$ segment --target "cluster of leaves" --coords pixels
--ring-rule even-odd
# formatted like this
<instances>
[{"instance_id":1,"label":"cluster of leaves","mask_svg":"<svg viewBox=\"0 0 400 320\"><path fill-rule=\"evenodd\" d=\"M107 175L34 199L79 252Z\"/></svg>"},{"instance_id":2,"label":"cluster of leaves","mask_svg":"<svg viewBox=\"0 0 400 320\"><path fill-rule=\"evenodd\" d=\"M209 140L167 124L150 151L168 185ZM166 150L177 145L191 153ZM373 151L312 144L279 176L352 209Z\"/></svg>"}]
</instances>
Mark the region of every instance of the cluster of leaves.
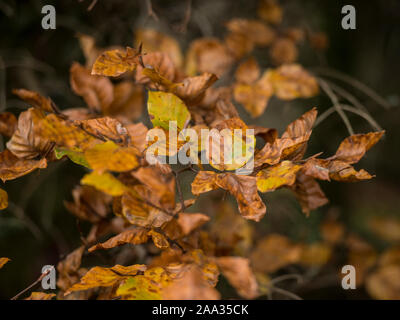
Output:
<instances>
[{"instance_id":1,"label":"cluster of leaves","mask_svg":"<svg viewBox=\"0 0 400 320\"><path fill-rule=\"evenodd\" d=\"M98 48L91 37L82 35L80 41L86 60L86 66L73 62L70 71L70 82L72 90L84 99L88 107L60 110L51 99L25 89L14 90L15 94L32 106L17 117L10 113L0 114L0 132L10 138L4 151L0 153L0 177L4 182L47 167L48 163L67 158L88 170L72 193L74 201L64 203L70 212L93 225L82 246L70 253L58 266L59 299L218 299L221 295L215 288L221 272L241 297L252 299L268 293L272 285L268 275L289 264L298 263L306 266L325 263L329 257L331 248L328 241L313 246L294 244L283 236L269 235L252 248L252 228L247 220L259 221L266 213L266 206L259 194L286 187L295 193L305 214L329 202L316 180L351 182L372 179L371 175L363 169L358 171L353 167L382 136L383 131L352 135L342 141L335 154L323 159L319 154L304 158L317 114L315 107L289 124L281 136L275 129L248 125L240 118L231 98L241 104L254 117L262 115L271 96L286 100L311 97L319 92L318 81L298 64L293 63L297 57L296 42L303 38L296 30L278 31L263 21L237 18L227 22L228 33L224 41L214 38L200 38L191 43L184 59L178 43L173 38L153 30L137 30L136 37L137 48ZM176 121L178 133L184 128L255 129L255 135L264 139L264 145L254 155L254 172L248 175L240 175L233 172L238 167L210 162L215 171L189 165L175 172L168 164L148 164L144 155L149 146L146 141L147 127L138 120L147 95L147 113L154 127L169 132L169 121ZM128 244L147 247L146 264L122 266L83 268L81 262L84 253L110 249ZM222 200L215 222L204 225L211 219L207 213L187 213L187 209L196 202L198 195L217 189L224 190L236 199L240 215L229 205ZM270 46L271 59L279 66L261 72L255 59L249 56L254 48ZM259 10L261 18L272 24L281 23L281 8L273 1L263 1ZM191 186L194 198L183 199L178 177L185 171L196 173ZM226 74L239 62L233 83L227 86L214 86L218 79ZM7 193L0 189L0 203L2 210L7 206ZM50 299L51 295L33 293L32 299ZM99 240L111 234L115 235L103 242ZM2 258L0 267L8 261Z\"/></svg>"}]
</instances>

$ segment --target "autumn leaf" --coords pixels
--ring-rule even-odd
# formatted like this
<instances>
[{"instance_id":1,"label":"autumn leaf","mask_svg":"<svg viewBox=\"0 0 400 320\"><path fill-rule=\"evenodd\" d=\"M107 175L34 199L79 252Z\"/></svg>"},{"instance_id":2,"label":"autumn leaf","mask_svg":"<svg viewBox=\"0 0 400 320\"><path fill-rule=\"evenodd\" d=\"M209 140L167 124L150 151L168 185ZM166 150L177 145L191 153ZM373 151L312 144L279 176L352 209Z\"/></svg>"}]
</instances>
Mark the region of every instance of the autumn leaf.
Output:
<instances>
[{"instance_id":1,"label":"autumn leaf","mask_svg":"<svg viewBox=\"0 0 400 320\"><path fill-rule=\"evenodd\" d=\"M148 233L148 236L152 236L151 237L155 246L161 249L165 249L169 247L169 243L166 237L162 234L151 229Z\"/></svg>"},{"instance_id":2,"label":"autumn leaf","mask_svg":"<svg viewBox=\"0 0 400 320\"><path fill-rule=\"evenodd\" d=\"M276 65L288 64L293 63L297 60L298 56L298 50L296 46L295 41L288 37L282 37L284 38L279 38L275 40L271 46L270 51L270 55L272 62ZM279 95L283 96L280 91Z\"/></svg>"},{"instance_id":3,"label":"autumn leaf","mask_svg":"<svg viewBox=\"0 0 400 320\"><path fill-rule=\"evenodd\" d=\"M220 295L217 290L210 286L206 280L204 279L202 271L196 266L192 266L184 271L180 277L176 279L168 286L163 290L162 295L163 299L168 300L216 300L220 299Z\"/></svg>"},{"instance_id":4,"label":"autumn leaf","mask_svg":"<svg viewBox=\"0 0 400 320\"><path fill-rule=\"evenodd\" d=\"M350 136L343 140L336 152L333 159L342 161L351 164L357 163L365 154L367 151L379 141L385 132L381 131L379 132L372 132L365 134L358 134Z\"/></svg>"},{"instance_id":5,"label":"autumn leaf","mask_svg":"<svg viewBox=\"0 0 400 320\"><path fill-rule=\"evenodd\" d=\"M17 128L17 120L15 116L15 115L10 112L3 112L1 113L0 114L0 134L1 134L6 137L11 137Z\"/></svg>"},{"instance_id":6,"label":"autumn leaf","mask_svg":"<svg viewBox=\"0 0 400 320\"><path fill-rule=\"evenodd\" d=\"M317 181L311 177L304 174L300 171L297 175L295 184L291 188L293 191L301 206L303 212L307 215L312 211L328 203L329 201L321 189Z\"/></svg>"},{"instance_id":7,"label":"autumn leaf","mask_svg":"<svg viewBox=\"0 0 400 320\"><path fill-rule=\"evenodd\" d=\"M328 244L315 242L309 245L303 245L299 263L305 266L310 267L320 267L326 264L332 255L332 248Z\"/></svg>"},{"instance_id":8,"label":"autumn leaf","mask_svg":"<svg viewBox=\"0 0 400 320\"><path fill-rule=\"evenodd\" d=\"M240 64L236 70L235 74L235 78L237 82L245 84L250 85L254 83L259 79L260 75L260 68L255 58L252 56Z\"/></svg>"},{"instance_id":9,"label":"autumn leaf","mask_svg":"<svg viewBox=\"0 0 400 320\"><path fill-rule=\"evenodd\" d=\"M162 291L164 287L168 286L171 280L170 277L164 269L160 267L154 267L156 268L151 268L145 271L143 275L139 275L132 277L130 277L123 283L119 286L115 294L125 300L162 300Z\"/></svg>"},{"instance_id":10,"label":"autumn leaf","mask_svg":"<svg viewBox=\"0 0 400 320\"><path fill-rule=\"evenodd\" d=\"M112 50L104 52L98 57L93 65L91 75L118 76L128 71L134 71L138 63L138 58L140 54L137 50L127 47L125 52L121 50Z\"/></svg>"},{"instance_id":11,"label":"autumn leaf","mask_svg":"<svg viewBox=\"0 0 400 320\"><path fill-rule=\"evenodd\" d=\"M8 195L6 191L0 188L0 210L3 210L7 208L8 206Z\"/></svg>"},{"instance_id":12,"label":"autumn leaf","mask_svg":"<svg viewBox=\"0 0 400 320\"><path fill-rule=\"evenodd\" d=\"M0 179L4 182L8 180L12 180L25 175L31 172L36 169L41 168L47 168L47 162L45 158L38 160L34 160L22 159L18 158L10 151L7 149L0 153Z\"/></svg>"},{"instance_id":13,"label":"autumn leaf","mask_svg":"<svg viewBox=\"0 0 400 320\"><path fill-rule=\"evenodd\" d=\"M367 279L365 284L368 292L373 298L381 300L400 300L400 288L398 280L400 276L400 265L387 265L383 266L371 274Z\"/></svg>"},{"instance_id":14,"label":"autumn leaf","mask_svg":"<svg viewBox=\"0 0 400 320\"><path fill-rule=\"evenodd\" d=\"M258 290L258 286L255 275L251 269L250 264L248 259L241 257L232 257L227 256L223 257L216 258L216 262L222 273L227 279L231 285L235 288L240 296L247 299L252 299L256 298L259 294Z\"/></svg>"},{"instance_id":15,"label":"autumn leaf","mask_svg":"<svg viewBox=\"0 0 400 320\"><path fill-rule=\"evenodd\" d=\"M43 119L44 115L42 111L38 109L31 108L26 111L22 112L19 116L16 130L9 141L7 143L7 148L15 155L20 158L31 159L46 155L51 147L50 141L41 137L38 133L38 128L40 128L42 119Z\"/></svg>"},{"instance_id":16,"label":"autumn leaf","mask_svg":"<svg viewBox=\"0 0 400 320\"><path fill-rule=\"evenodd\" d=\"M139 227L135 227L126 230L123 232L111 238L105 242L97 244L94 246L90 247L88 251L92 252L99 249L109 249L126 244L131 244L135 245L139 244L146 243L148 239L148 232L146 229Z\"/></svg>"},{"instance_id":17,"label":"autumn leaf","mask_svg":"<svg viewBox=\"0 0 400 320\"><path fill-rule=\"evenodd\" d=\"M275 31L267 25L261 21L253 19L234 18L225 24L228 30L234 33L240 33L245 35L251 41L256 45L261 47L268 46L274 40L275 36Z\"/></svg>"},{"instance_id":18,"label":"autumn leaf","mask_svg":"<svg viewBox=\"0 0 400 320\"><path fill-rule=\"evenodd\" d=\"M283 12L283 8L279 5L277 0L260 0L257 12L261 19L262 19L269 23L274 24L280 24L282 20Z\"/></svg>"},{"instance_id":19,"label":"autumn leaf","mask_svg":"<svg viewBox=\"0 0 400 320\"><path fill-rule=\"evenodd\" d=\"M106 172L102 173L92 172L85 175L81 180L81 185L87 185L92 186L101 191L112 196L121 196L126 190L126 186L111 174Z\"/></svg>"},{"instance_id":20,"label":"autumn leaf","mask_svg":"<svg viewBox=\"0 0 400 320\"><path fill-rule=\"evenodd\" d=\"M134 276L138 273L147 270L145 265L136 264L131 266L126 267L121 265L116 265L110 268L94 267L87 272L80 280L80 282L74 285L66 291L64 295L67 295L75 291L86 290L98 287L109 287L114 285L130 276Z\"/></svg>"},{"instance_id":21,"label":"autumn leaf","mask_svg":"<svg viewBox=\"0 0 400 320\"><path fill-rule=\"evenodd\" d=\"M60 147L62 148L54 148L55 156L58 159L64 158L62 157L66 156L73 162L77 164L85 167L89 169L91 169L91 168L85 157L84 153L78 149L68 149L64 148Z\"/></svg>"},{"instance_id":22,"label":"autumn leaf","mask_svg":"<svg viewBox=\"0 0 400 320\"><path fill-rule=\"evenodd\" d=\"M100 173L108 170L109 171L122 172L132 170L138 166L138 161L137 157L138 151L133 147L120 147L110 140L101 144L98 144L92 148L88 149L84 152L84 156L88 163L91 168L96 171Z\"/></svg>"},{"instance_id":23,"label":"autumn leaf","mask_svg":"<svg viewBox=\"0 0 400 320\"><path fill-rule=\"evenodd\" d=\"M215 74L218 77L222 76L229 68L234 61L232 56L226 47L216 38L201 38L192 42L187 52L185 71L189 76L193 76L199 73L207 72Z\"/></svg>"},{"instance_id":24,"label":"autumn leaf","mask_svg":"<svg viewBox=\"0 0 400 320\"><path fill-rule=\"evenodd\" d=\"M57 295L53 293L37 292L32 292L30 296L23 300L51 300Z\"/></svg>"},{"instance_id":25,"label":"autumn leaf","mask_svg":"<svg viewBox=\"0 0 400 320\"><path fill-rule=\"evenodd\" d=\"M159 91L150 91L148 94L148 101L147 105L150 118L152 122L155 127L160 127L168 131L170 121L177 121L177 127L180 131L187 125L190 120L190 114L182 100L173 94Z\"/></svg>"},{"instance_id":26,"label":"autumn leaf","mask_svg":"<svg viewBox=\"0 0 400 320\"><path fill-rule=\"evenodd\" d=\"M262 170L257 173L257 187L260 192L270 192L284 185L291 185L295 182L296 178L296 173L301 169L301 165L297 165L290 161L283 161L278 164L267 168Z\"/></svg>"},{"instance_id":27,"label":"autumn leaf","mask_svg":"<svg viewBox=\"0 0 400 320\"><path fill-rule=\"evenodd\" d=\"M162 77L172 82L175 77L175 67L170 57L166 54L162 52L152 52L143 56L142 60L145 68L149 68L153 70ZM144 74L142 72L144 68L140 65L138 65L136 71L135 78L138 83L146 85L150 85L153 90L157 87L152 84L152 80Z\"/></svg>"},{"instance_id":28,"label":"autumn leaf","mask_svg":"<svg viewBox=\"0 0 400 320\"><path fill-rule=\"evenodd\" d=\"M266 75L273 87L274 93L278 98L285 100L291 100L297 98L306 98L314 96L318 93L319 89L318 84L316 79L306 71L298 64L286 64L288 65L283 65L275 70L268 70Z\"/></svg>"},{"instance_id":29,"label":"autumn leaf","mask_svg":"<svg viewBox=\"0 0 400 320\"><path fill-rule=\"evenodd\" d=\"M250 256L251 263L255 271L259 272L270 273L277 271L281 268L299 261L301 254L301 247L295 244L287 238L278 234L270 234L258 242L255 248L252 252Z\"/></svg>"},{"instance_id":30,"label":"autumn leaf","mask_svg":"<svg viewBox=\"0 0 400 320\"><path fill-rule=\"evenodd\" d=\"M108 117L102 117L104 118L89 119L75 122L84 132L99 139L103 141L110 140L118 144L128 144L129 138L128 131L120 122L115 119Z\"/></svg>"},{"instance_id":31,"label":"autumn leaf","mask_svg":"<svg viewBox=\"0 0 400 320\"><path fill-rule=\"evenodd\" d=\"M183 234L186 235L190 234L192 231L198 228L210 220L210 219L207 215L200 213L179 213L179 215L177 221L182 230Z\"/></svg>"},{"instance_id":32,"label":"autumn leaf","mask_svg":"<svg viewBox=\"0 0 400 320\"><path fill-rule=\"evenodd\" d=\"M179 44L175 39L163 33L157 31L153 29L137 29L135 33L136 43L138 46L141 42L144 52L162 52L167 54L173 62L176 68L180 68L183 63L183 58Z\"/></svg>"},{"instance_id":33,"label":"autumn leaf","mask_svg":"<svg viewBox=\"0 0 400 320\"><path fill-rule=\"evenodd\" d=\"M9 263L10 259L5 257L0 257L0 270L8 261Z\"/></svg>"},{"instance_id":34,"label":"autumn leaf","mask_svg":"<svg viewBox=\"0 0 400 320\"><path fill-rule=\"evenodd\" d=\"M100 111L107 109L114 99L114 95L113 86L111 82L108 78L99 76L91 75L90 71L76 62L71 65L70 72L70 84L72 89L77 95L82 96L85 101L89 107L93 110Z\"/></svg>"},{"instance_id":35,"label":"autumn leaf","mask_svg":"<svg viewBox=\"0 0 400 320\"><path fill-rule=\"evenodd\" d=\"M200 171L195 178L192 184L192 193L196 195L219 188L229 191L236 199L238 203L240 213L244 218L256 221L258 221L265 215L266 211L265 205L262 201L257 192L256 177L232 174L234 173L224 173L218 174L214 172L206 171Z\"/></svg>"},{"instance_id":36,"label":"autumn leaf","mask_svg":"<svg viewBox=\"0 0 400 320\"><path fill-rule=\"evenodd\" d=\"M54 112L59 113L59 112L56 106L53 101L49 98L44 97L37 93L33 91L31 91L24 89L13 89L13 94L17 95L19 98L25 101L33 107L36 108L40 109L44 111L52 113Z\"/></svg>"}]
</instances>

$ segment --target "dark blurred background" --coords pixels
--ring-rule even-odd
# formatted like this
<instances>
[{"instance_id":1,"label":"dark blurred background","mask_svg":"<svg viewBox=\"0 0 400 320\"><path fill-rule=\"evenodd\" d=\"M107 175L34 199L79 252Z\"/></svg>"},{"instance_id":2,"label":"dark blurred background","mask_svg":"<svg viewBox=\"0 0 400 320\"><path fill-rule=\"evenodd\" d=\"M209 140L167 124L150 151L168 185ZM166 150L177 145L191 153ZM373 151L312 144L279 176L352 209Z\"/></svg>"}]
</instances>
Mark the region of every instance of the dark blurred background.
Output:
<instances>
[{"instance_id":1,"label":"dark blurred background","mask_svg":"<svg viewBox=\"0 0 400 320\"><path fill-rule=\"evenodd\" d=\"M366 84L386 100L389 108L384 108L365 94L340 81L333 80L357 96L374 118L386 131L384 139L368 153L359 166L376 175L375 179L363 183L349 184L331 182L320 184L330 200L328 205L314 212L306 219L295 199L284 191L273 192L264 197L268 204L268 212L262 223L263 230L279 232L304 241L312 241L318 238L318 225L325 215L335 212L348 228L368 239L380 250L393 244L378 238L365 226L370 216L389 216L400 220L400 167L398 160L400 156L400 62L400 0L379 0L341 2L333 0L318 1L314 0L301 1L287 0L280 2L284 10L283 26L299 26L326 33L330 47L324 52L316 52L305 46L300 46L300 63L311 71L328 67L342 72ZM91 1L65 0L52 1L32 0L0 0L0 110L18 113L27 107L10 93L13 88L25 88L50 96L61 109L84 106L83 100L73 94L69 86L69 67L73 61L85 62L76 34L83 33L94 36L99 47L113 45L132 46L135 27L151 27L176 37L184 53L192 39L204 36L222 37L227 33L223 23L234 17L256 17L257 0L192 0L192 16L185 34L174 31L184 18L187 0L152 0L153 7L159 18L158 23L147 16L146 1L99 0L89 12ZM9 298L36 280L43 265L57 263L61 258L81 244L75 218L64 208L63 201L71 199L71 189L78 183L85 170L67 161L50 164L48 169L35 172L15 181L8 181L3 187L9 194L10 207L0 213L0 257L8 257L13 260L0 271L0 300ZM322 94L314 99L285 102L273 99L262 117L252 120L241 107L237 107L245 121L283 130L287 124L313 106L317 106L320 113L333 105L328 98ZM341 118L335 113L314 129L308 152L309 155L322 151L327 155L334 153L341 140L348 135ZM303 298L367 298L362 289L351 292L328 286L304 292ZM341 9L344 4L351 4L356 7L357 30L343 30L341 26ZM55 4L57 30L42 30L41 25L41 7L46 4ZM358 116L348 114L356 133L372 131L368 124ZM256 50L255 55L263 68L272 66L264 50ZM189 196L190 180L184 186L184 192Z\"/></svg>"}]
</instances>

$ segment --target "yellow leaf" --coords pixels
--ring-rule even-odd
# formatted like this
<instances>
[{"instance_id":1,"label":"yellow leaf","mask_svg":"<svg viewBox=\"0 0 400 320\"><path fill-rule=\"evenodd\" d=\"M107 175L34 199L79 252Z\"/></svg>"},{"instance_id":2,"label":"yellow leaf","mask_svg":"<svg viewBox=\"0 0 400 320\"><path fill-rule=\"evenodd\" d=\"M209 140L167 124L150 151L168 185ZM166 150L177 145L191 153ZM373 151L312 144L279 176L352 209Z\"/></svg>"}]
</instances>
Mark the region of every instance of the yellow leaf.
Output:
<instances>
[{"instance_id":1,"label":"yellow leaf","mask_svg":"<svg viewBox=\"0 0 400 320\"><path fill-rule=\"evenodd\" d=\"M51 300L57 295L53 293L37 292L32 292L30 296L24 300Z\"/></svg>"},{"instance_id":2,"label":"yellow leaf","mask_svg":"<svg viewBox=\"0 0 400 320\"><path fill-rule=\"evenodd\" d=\"M280 163L262 170L257 174L257 187L260 192L270 192L284 185L291 185L295 182L296 178L296 173L301 169L301 165L297 165L290 161L284 161Z\"/></svg>"},{"instance_id":3,"label":"yellow leaf","mask_svg":"<svg viewBox=\"0 0 400 320\"><path fill-rule=\"evenodd\" d=\"M154 241L155 246L161 249L165 249L169 247L169 243L166 237L160 233L153 230L153 229L148 232L148 235L152 237L153 243Z\"/></svg>"},{"instance_id":4,"label":"yellow leaf","mask_svg":"<svg viewBox=\"0 0 400 320\"><path fill-rule=\"evenodd\" d=\"M118 172L122 172L131 170L138 166L138 161L136 156L137 150L133 147L120 147L110 140L101 144L98 144L92 148L86 150L84 154L86 159L90 166L94 170L100 173L106 171L106 170Z\"/></svg>"},{"instance_id":5,"label":"yellow leaf","mask_svg":"<svg viewBox=\"0 0 400 320\"><path fill-rule=\"evenodd\" d=\"M106 172L101 174L94 172L85 175L81 180L81 184L86 185L90 185L103 192L112 196L121 196L126 190L126 186L111 174Z\"/></svg>"},{"instance_id":6,"label":"yellow leaf","mask_svg":"<svg viewBox=\"0 0 400 320\"><path fill-rule=\"evenodd\" d=\"M75 291L86 290L98 287L109 287L127 278L128 277L135 276L138 272L142 272L146 270L146 266L144 265L137 264L135 265L127 266L127 267L120 265L116 265L110 268L105 268L96 266L91 269L81 278L79 283L75 284L70 288L66 291L64 295L68 295L70 293Z\"/></svg>"},{"instance_id":7,"label":"yellow leaf","mask_svg":"<svg viewBox=\"0 0 400 320\"><path fill-rule=\"evenodd\" d=\"M10 259L5 257L1 257L0 260L0 270L8 261L9 263Z\"/></svg>"},{"instance_id":8,"label":"yellow leaf","mask_svg":"<svg viewBox=\"0 0 400 320\"><path fill-rule=\"evenodd\" d=\"M134 71L138 63L138 58L140 54L134 48L127 47L125 52L121 50L113 50L107 51L101 54L96 60L92 68L92 74L95 75L114 76L118 76L128 71Z\"/></svg>"}]
</instances>

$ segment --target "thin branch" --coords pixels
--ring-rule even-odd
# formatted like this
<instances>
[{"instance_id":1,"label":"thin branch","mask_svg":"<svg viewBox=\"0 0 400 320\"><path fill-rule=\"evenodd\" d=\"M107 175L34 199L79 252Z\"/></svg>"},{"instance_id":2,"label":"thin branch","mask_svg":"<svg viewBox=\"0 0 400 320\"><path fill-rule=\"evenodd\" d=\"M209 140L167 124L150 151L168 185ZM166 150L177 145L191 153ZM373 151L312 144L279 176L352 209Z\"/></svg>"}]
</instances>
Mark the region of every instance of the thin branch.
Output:
<instances>
[{"instance_id":1,"label":"thin branch","mask_svg":"<svg viewBox=\"0 0 400 320\"><path fill-rule=\"evenodd\" d=\"M319 74L338 79L343 81L351 85L359 90L368 96L381 106L386 109L390 109L391 105L381 96L369 87L364 84L358 80L338 71L325 68L316 68L313 70Z\"/></svg>"},{"instance_id":2,"label":"thin branch","mask_svg":"<svg viewBox=\"0 0 400 320\"><path fill-rule=\"evenodd\" d=\"M158 17L153 10L152 4L151 0L146 0L147 12L148 17L152 17L157 23L159 20L159 18Z\"/></svg>"},{"instance_id":3,"label":"thin branch","mask_svg":"<svg viewBox=\"0 0 400 320\"><path fill-rule=\"evenodd\" d=\"M184 18L181 24L178 26L177 31L181 33L186 33L188 24L190 20L191 16L192 8L192 2L191 0L187 0L187 4Z\"/></svg>"},{"instance_id":4,"label":"thin branch","mask_svg":"<svg viewBox=\"0 0 400 320\"><path fill-rule=\"evenodd\" d=\"M41 231L39 227L31 220L29 216L26 215L24 209L18 205L12 202L9 202L8 209L13 212L16 217L28 228L36 239L40 240L44 239Z\"/></svg>"},{"instance_id":5,"label":"thin branch","mask_svg":"<svg viewBox=\"0 0 400 320\"><path fill-rule=\"evenodd\" d=\"M43 280L43 278L51 272L51 270L50 268L48 269L40 275L38 279L26 288L10 299L11 300L17 300L21 295L35 287L37 284Z\"/></svg>"},{"instance_id":6,"label":"thin branch","mask_svg":"<svg viewBox=\"0 0 400 320\"><path fill-rule=\"evenodd\" d=\"M320 78L317 78L318 82L319 82L321 87L323 90L328 96L332 102L334 106L335 109L342 119L350 135L354 135L354 131L347 116L342 109L342 108L339 102L338 98L326 82Z\"/></svg>"},{"instance_id":7,"label":"thin branch","mask_svg":"<svg viewBox=\"0 0 400 320\"><path fill-rule=\"evenodd\" d=\"M294 300L304 300L301 297L291 292L281 288L276 287L272 287L272 289L273 291L281 294L293 299Z\"/></svg>"},{"instance_id":8,"label":"thin branch","mask_svg":"<svg viewBox=\"0 0 400 320\"><path fill-rule=\"evenodd\" d=\"M270 284L274 285L277 283L288 280L292 280L293 279L297 281L297 283L300 283L304 281L303 277L301 275L297 274L287 274L285 275L284 275L276 277L270 281Z\"/></svg>"},{"instance_id":9,"label":"thin branch","mask_svg":"<svg viewBox=\"0 0 400 320\"><path fill-rule=\"evenodd\" d=\"M99 1L97 0L93 0L87 9L87 11L91 11L97 3Z\"/></svg>"}]
</instances>

